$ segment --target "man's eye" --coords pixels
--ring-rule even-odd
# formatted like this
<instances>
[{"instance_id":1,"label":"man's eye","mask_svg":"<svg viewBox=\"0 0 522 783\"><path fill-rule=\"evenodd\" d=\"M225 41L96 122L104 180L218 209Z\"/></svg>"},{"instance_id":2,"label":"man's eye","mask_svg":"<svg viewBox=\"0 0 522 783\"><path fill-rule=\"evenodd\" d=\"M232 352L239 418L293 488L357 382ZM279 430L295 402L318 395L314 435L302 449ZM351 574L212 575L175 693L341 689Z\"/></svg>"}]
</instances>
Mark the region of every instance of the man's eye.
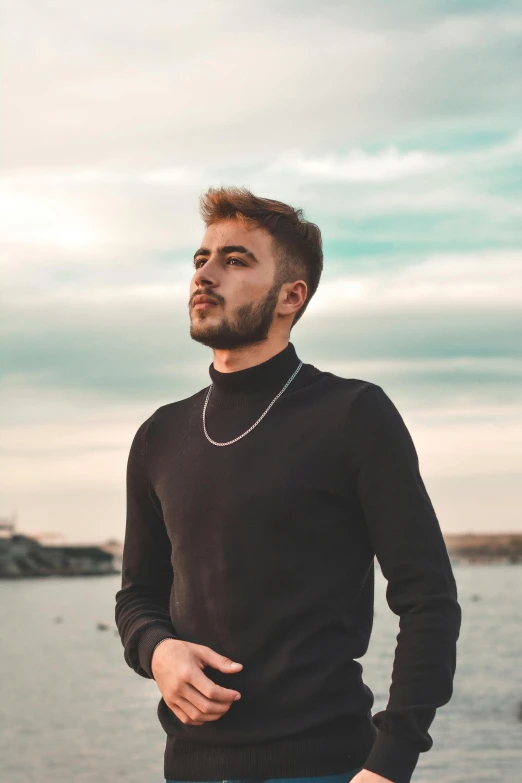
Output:
<instances>
[{"instance_id":1,"label":"man's eye","mask_svg":"<svg viewBox=\"0 0 522 783\"><path fill-rule=\"evenodd\" d=\"M235 257L231 257L226 260L228 261L235 261L239 263L241 265L246 266L246 264L240 259ZM195 268L198 269L201 261L205 261L206 259L201 258L195 260L194 263Z\"/></svg>"}]
</instances>

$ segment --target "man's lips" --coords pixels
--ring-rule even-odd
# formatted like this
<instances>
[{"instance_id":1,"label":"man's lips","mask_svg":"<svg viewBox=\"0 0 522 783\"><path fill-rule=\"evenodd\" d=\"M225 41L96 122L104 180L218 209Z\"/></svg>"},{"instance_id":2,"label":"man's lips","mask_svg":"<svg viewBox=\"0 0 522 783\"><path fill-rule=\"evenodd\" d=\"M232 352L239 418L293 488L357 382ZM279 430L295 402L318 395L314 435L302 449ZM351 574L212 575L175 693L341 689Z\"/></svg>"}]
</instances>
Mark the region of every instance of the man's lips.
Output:
<instances>
[{"instance_id":1,"label":"man's lips","mask_svg":"<svg viewBox=\"0 0 522 783\"><path fill-rule=\"evenodd\" d=\"M203 309L210 308L218 305L216 304L218 303L205 301L206 302L197 302L193 305L194 309Z\"/></svg>"}]
</instances>

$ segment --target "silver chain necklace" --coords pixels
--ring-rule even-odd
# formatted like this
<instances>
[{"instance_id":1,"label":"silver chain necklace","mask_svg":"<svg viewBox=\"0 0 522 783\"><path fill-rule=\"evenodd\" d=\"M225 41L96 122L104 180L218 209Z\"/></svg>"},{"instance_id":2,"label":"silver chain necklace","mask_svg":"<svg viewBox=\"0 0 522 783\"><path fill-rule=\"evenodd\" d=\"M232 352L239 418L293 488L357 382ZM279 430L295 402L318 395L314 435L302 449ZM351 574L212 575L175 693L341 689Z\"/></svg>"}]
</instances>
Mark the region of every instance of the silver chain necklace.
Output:
<instances>
[{"instance_id":1,"label":"silver chain necklace","mask_svg":"<svg viewBox=\"0 0 522 783\"><path fill-rule=\"evenodd\" d=\"M297 374L302 366L302 362L300 362L297 368L281 390L268 406L264 412L254 424L245 432L241 435L227 442L218 442L211 439L207 432L205 420L205 414L208 402L209 401L213 385L211 382L203 408L203 426L205 435L210 443L217 446L227 446L237 441L242 438L255 428L264 417L276 401L286 389Z\"/></svg>"}]
</instances>

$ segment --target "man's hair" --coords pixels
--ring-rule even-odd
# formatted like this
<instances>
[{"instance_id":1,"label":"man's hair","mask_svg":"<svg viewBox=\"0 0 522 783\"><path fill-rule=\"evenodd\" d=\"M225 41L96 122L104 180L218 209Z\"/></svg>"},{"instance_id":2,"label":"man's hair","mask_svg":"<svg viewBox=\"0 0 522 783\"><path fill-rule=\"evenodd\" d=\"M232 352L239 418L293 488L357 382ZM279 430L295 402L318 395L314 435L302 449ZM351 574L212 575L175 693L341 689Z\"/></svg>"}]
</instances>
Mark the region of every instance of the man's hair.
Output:
<instances>
[{"instance_id":1,"label":"man's hair","mask_svg":"<svg viewBox=\"0 0 522 783\"><path fill-rule=\"evenodd\" d=\"M200 213L207 229L211 224L230 218L237 219L247 226L267 229L274 242L276 262L276 272L275 279L279 285L301 279L306 282L308 290L304 304L294 315L292 328L303 314L318 286L323 267L323 257L321 233L317 225L304 219L302 209L296 209L282 202L256 196L244 187L211 187L200 198Z\"/></svg>"}]
</instances>

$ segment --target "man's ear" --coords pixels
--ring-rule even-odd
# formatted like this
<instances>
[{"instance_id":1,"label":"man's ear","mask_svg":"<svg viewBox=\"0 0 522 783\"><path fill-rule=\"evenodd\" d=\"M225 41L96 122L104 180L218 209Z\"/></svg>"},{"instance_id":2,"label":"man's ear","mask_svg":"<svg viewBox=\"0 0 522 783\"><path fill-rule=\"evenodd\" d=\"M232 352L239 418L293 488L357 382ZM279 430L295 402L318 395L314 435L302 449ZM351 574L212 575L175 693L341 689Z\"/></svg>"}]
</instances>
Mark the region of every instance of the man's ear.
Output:
<instances>
[{"instance_id":1,"label":"man's ear","mask_svg":"<svg viewBox=\"0 0 522 783\"><path fill-rule=\"evenodd\" d=\"M299 310L304 304L307 297L307 286L305 281L300 280L293 283L286 284L288 287L285 293L285 297L283 300L285 303L294 304L297 298L302 300Z\"/></svg>"}]
</instances>

